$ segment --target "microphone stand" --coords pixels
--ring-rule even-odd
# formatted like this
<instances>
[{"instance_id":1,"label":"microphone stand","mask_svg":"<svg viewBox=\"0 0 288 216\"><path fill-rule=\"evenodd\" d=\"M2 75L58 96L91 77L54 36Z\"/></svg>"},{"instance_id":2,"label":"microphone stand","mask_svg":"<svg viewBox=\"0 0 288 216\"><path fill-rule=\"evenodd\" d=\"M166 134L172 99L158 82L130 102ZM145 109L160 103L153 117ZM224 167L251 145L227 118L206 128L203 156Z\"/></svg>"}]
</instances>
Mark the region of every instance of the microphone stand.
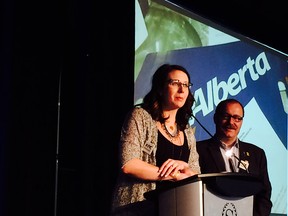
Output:
<instances>
[{"instance_id":1,"label":"microphone stand","mask_svg":"<svg viewBox=\"0 0 288 216\"><path fill-rule=\"evenodd\" d=\"M213 135L204 127L196 117L192 114L192 116L202 128L203 129L213 138Z\"/></svg>"},{"instance_id":2,"label":"microphone stand","mask_svg":"<svg viewBox=\"0 0 288 216\"><path fill-rule=\"evenodd\" d=\"M60 116L61 96L61 79L62 73L60 70L59 81L58 87L59 85L58 94L58 105L57 103L58 108L57 113L58 111L57 120L57 133L56 150L56 155L55 172L55 186L54 203L54 216L58 215L57 214L58 204L58 183L59 165L59 139L60 121Z\"/></svg>"},{"instance_id":3,"label":"microphone stand","mask_svg":"<svg viewBox=\"0 0 288 216\"><path fill-rule=\"evenodd\" d=\"M246 164L241 161L240 158L238 158L233 152L233 155L242 166L243 164L243 168L244 167L246 172L249 173L249 171L247 167L246 168Z\"/></svg>"}]
</instances>

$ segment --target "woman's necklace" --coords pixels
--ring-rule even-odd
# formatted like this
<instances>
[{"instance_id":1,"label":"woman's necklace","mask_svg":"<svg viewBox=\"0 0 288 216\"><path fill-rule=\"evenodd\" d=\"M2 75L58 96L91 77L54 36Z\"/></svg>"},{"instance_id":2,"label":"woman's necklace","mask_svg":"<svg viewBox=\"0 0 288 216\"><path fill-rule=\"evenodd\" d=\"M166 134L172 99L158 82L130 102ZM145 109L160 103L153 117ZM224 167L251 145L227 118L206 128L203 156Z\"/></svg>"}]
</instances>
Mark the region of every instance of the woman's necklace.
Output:
<instances>
[{"instance_id":1,"label":"woman's necklace","mask_svg":"<svg viewBox=\"0 0 288 216\"><path fill-rule=\"evenodd\" d=\"M171 142L173 142L174 139L178 138L178 137L180 133L178 132L180 132L178 128L178 126L176 123L176 130L172 133L171 134L167 127L165 123L166 122L162 123L162 127L165 132L168 136Z\"/></svg>"}]
</instances>

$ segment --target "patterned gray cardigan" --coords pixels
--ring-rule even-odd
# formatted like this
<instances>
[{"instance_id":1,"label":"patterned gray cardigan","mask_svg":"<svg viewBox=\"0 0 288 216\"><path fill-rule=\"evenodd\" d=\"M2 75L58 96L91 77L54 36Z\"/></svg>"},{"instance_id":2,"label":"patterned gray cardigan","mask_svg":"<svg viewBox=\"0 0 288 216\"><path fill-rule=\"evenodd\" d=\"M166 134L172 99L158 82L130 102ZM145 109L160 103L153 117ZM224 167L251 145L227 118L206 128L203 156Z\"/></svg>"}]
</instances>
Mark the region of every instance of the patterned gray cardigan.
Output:
<instances>
[{"instance_id":1,"label":"patterned gray cardigan","mask_svg":"<svg viewBox=\"0 0 288 216\"><path fill-rule=\"evenodd\" d=\"M120 168L131 159L138 158L150 164L156 165L156 156L158 133L156 123L148 112L142 108L136 106L127 116L125 121L122 127L120 141ZM136 202L145 200L144 193L156 189L156 181L145 181L136 179L128 176L120 172L118 178L115 189L114 199L112 201L112 209L115 208ZM184 131L188 141L188 146L190 150L190 154L188 164L196 172L200 173L200 168L198 159L199 157L196 148L196 140L194 134L193 128L189 126Z\"/></svg>"}]
</instances>

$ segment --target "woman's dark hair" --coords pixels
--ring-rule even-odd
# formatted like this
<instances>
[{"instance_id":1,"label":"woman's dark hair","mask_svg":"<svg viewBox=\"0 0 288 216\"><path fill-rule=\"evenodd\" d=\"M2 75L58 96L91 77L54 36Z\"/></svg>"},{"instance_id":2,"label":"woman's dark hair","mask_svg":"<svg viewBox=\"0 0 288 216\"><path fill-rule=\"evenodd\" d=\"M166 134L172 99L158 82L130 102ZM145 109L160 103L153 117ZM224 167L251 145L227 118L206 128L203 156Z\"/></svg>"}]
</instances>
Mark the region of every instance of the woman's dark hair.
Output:
<instances>
[{"instance_id":1,"label":"woman's dark hair","mask_svg":"<svg viewBox=\"0 0 288 216\"><path fill-rule=\"evenodd\" d=\"M187 70L183 67L179 65L171 64L164 64L158 68L154 74L152 80L152 85L151 89L144 98L141 107L145 109L146 111L150 113L153 119L164 123L167 118L162 117L162 113L163 109L162 104L163 101L162 92L164 88L167 84L168 74L174 70L178 70L183 71L187 76L190 84L190 76ZM187 126L189 120L193 114L192 110L192 106L195 100L190 90L189 91L188 96L184 106L179 109L176 116L176 121L180 129L180 130L184 130Z\"/></svg>"}]
</instances>

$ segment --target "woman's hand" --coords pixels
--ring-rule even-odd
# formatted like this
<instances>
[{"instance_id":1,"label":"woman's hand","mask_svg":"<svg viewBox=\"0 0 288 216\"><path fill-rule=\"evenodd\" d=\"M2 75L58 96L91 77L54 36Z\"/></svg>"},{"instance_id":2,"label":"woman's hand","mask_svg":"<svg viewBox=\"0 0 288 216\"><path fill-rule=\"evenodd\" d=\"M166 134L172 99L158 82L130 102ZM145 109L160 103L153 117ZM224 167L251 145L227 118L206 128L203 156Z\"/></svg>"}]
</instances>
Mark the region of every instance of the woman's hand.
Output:
<instances>
[{"instance_id":1,"label":"woman's hand","mask_svg":"<svg viewBox=\"0 0 288 216\"><path fill-rule=\"evenodd\" d=\"M159 177L169 180L167 179L170 175L171 179L170 180L176 181L184 179L198 173L194 172L189 168L188 163L185 162L180 160L169 159L163 163L159 169Z\"/></svg>"}]
</instances>

